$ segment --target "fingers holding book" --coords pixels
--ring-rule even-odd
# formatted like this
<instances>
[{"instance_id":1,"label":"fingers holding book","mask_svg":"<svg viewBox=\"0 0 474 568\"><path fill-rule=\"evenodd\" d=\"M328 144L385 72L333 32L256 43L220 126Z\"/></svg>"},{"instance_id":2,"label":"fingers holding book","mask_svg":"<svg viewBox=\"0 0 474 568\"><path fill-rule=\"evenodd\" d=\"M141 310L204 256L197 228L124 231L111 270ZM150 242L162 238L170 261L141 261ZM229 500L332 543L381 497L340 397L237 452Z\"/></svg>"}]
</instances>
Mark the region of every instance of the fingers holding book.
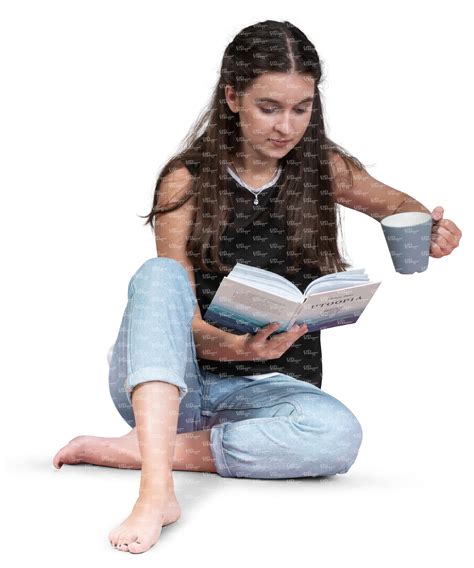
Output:
<instances>
[{"instance_id":1,"label":"fingers holding book","mask_svg":"<svg viewBox=\"0 0 474 568\"><path fill-rule=\"evenodd\" d=\"M291 346L298 339L307 332L308 328L306 324L299 326L295 325L287 331L275 335L270 339L268 337L280 327L280 322L274 322L262 328L254 335L246 335L244 348L248 356L248 360L261 360L276 359L282 356Z\"/></svg>"}]
</instances>

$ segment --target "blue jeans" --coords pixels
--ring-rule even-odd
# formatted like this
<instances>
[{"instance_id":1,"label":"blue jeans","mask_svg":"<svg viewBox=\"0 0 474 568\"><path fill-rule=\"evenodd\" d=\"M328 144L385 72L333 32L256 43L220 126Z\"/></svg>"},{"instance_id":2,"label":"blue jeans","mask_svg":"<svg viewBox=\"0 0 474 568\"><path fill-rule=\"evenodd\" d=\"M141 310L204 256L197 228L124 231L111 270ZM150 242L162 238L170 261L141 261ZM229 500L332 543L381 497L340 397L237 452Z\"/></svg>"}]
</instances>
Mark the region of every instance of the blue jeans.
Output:
<instances>
[{"instance_id":1,"label":"blue jeans","mask_svg":"<svg viewBox=\"0 0 474 568\"><path fill-rule=\"evenodd\" d=\"M200 369L196 356L196 351L191 327L197 302L186 270L177 260L157 256L146 261L131 278L128 288L128 301L111 356L109 374L109 388L115 407L130 427L135 426L131 397L132 389L140 383L159 380L175 385L179 390L180 401L177 433L210 429L211 450L218 474L224 477L238 477L268 479L325 476L346 473L355 461L362 439L362 429L354 414L342 403L316 386L284 374L256 380L238 376L222 377Z\"/></svg>"}]
</instances>

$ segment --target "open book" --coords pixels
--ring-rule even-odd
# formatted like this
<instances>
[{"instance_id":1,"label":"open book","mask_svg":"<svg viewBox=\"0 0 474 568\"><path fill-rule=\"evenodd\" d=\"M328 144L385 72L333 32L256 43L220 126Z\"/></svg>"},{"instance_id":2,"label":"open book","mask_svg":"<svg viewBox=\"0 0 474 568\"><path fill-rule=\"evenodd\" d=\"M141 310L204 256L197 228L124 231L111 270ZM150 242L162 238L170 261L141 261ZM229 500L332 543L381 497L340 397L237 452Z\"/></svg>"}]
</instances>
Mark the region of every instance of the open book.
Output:
<instances>
[{"instance_id":1,"label":"open book","mask_svg":"<svg viewBox=\"0 0 474 568\"><path fill-rule=\"evenodd\" d=\"M228 275L224 277L203 318L228 328L253 333L272 322L280 322L280 326L275 333L286 331L294 324L306 323L310 332L326 328L354 323L357 321L382 281L370 282L363 269L353 269L327 275L317 278L306 287L304 294L291 282L282 276L267 270L238 263Z\"/></svg>"}]
</instances>

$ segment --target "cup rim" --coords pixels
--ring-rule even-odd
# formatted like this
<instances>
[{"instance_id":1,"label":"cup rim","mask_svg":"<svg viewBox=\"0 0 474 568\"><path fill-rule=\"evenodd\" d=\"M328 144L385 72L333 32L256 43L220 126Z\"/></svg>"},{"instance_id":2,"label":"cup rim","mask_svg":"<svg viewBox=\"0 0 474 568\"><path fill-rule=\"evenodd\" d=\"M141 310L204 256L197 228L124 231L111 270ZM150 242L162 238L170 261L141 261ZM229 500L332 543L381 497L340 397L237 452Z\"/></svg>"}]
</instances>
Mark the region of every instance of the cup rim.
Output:
<instances>
[{"instance_id":1,"label":"cup rim","mask_svg":"<svg viewBox=\"0 0 474 568\"><path fill-rule=\"evenodd\" d=\"M411 212L402 212L394 214L389 215L385 217L381 220L381 224L385 227L392 228L399 228L414 227L425 223L433 219L429 213L418 211L413 211ZM390 224L390 221L386 222L389 219L397 218L401 216L405 216L407 215L411 215L423 216L419 222L410 223L406 225L394 225Z\"/></svg>"}]
</instances>

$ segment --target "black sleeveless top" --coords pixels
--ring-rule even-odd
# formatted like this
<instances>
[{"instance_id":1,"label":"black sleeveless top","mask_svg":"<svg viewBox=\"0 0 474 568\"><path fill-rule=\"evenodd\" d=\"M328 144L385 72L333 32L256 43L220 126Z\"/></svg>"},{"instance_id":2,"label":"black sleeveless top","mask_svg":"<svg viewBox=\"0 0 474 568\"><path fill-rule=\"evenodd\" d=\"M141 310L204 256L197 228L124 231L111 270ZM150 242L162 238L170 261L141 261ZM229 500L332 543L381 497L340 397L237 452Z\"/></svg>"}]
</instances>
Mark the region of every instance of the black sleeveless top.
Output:
<instances>
[{"instance_id":1,"label":"black sleeveless top","mask_svg":"<svg viewBox=\"0 0 474 568\"><path fill-rule=\"evenodd\" d=\"M291 274L285 274L285 270L288 265L286 233L285 224L278 224L274 210L278 192L284 176L284 170L273 185L257 192L257 197L229 174L229 189L234 212L232 220L225 229L219 243L221 260L232 268L237 262L258 267L280 274L293 283L303 292L307 285L322 274L318 269L305 267ZM255 375L276 372L283 373L312 384L321 388L322 378L322 364L320 334L320 330L313 332L308 332L297 340L280 358L262 361L226 361L210 360L197 357L200 368L223 377ZM206 272L194 267L197 299L203 318L225 274ZM197 174L198 163L186 165L193 175ZM212 324L228 332L239 334L243 332Z\"/></svg>"}]
</instances>

